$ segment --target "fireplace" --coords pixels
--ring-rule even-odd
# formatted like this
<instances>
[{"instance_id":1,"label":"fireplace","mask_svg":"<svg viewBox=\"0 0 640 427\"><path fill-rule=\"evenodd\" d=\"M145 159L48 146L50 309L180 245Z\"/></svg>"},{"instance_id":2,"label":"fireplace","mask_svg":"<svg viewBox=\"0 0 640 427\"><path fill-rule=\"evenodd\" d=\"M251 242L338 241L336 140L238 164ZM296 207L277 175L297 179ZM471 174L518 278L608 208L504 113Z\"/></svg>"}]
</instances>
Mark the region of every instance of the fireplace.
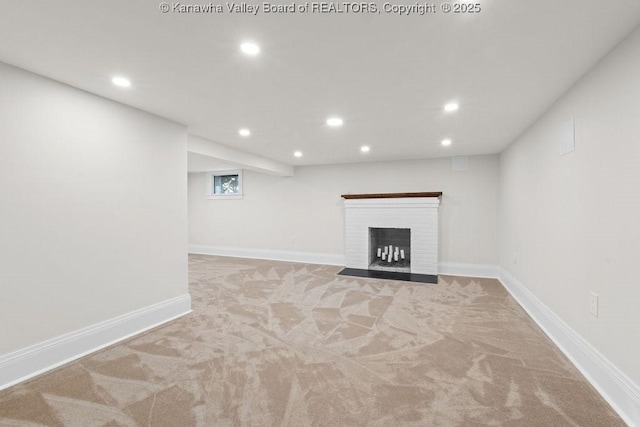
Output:
<instances>
[{"instance_id":1,"label":"fireplace","mask_svg":"<svg viewBox=\"0 0 640 427\"><path fill-rule=\"evenodd\" d=\"M341 196L345 199L345 268L338 274L362 277L380 278L431 283L437 283L438 265L438 210L440 202L441 192L423 193L350 194Z\"/></svg>"},{"instance_id":2,"label":"fireplace","mask_svg":"<svg viewBox=\"0 0 640 427\"><path fill-rule=\"evenodd\" d=\"M369 227L369 269L373 270L411 273L411 230L407 228L375 228Z\"/></svg>"}]
</instances>

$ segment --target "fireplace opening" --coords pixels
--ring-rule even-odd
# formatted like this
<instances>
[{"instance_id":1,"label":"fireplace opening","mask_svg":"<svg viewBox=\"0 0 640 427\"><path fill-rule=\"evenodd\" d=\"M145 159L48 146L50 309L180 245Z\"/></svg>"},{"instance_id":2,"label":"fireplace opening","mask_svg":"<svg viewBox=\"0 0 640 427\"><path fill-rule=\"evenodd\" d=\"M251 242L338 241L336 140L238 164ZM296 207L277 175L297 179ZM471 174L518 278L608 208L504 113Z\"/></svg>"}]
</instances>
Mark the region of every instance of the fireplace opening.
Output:
<instances>
[{"instance_id":1,"label":"fireplace opening","mask_svg":"<svg viewBox=\"0 0 640 427\"><path fill-rule=\"evenodd\" d=\"M373 270L411 273L411 230L407 228L369 228L369 269Z\"/></svg>"}]
</instances>

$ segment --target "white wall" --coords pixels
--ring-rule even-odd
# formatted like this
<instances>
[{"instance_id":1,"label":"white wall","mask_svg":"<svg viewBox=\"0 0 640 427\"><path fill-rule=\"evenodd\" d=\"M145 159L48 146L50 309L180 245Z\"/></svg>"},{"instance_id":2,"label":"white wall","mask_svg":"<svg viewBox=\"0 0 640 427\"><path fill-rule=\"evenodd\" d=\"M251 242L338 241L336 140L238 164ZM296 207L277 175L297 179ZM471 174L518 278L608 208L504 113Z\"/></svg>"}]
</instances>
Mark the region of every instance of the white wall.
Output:
<instances>
[{"instance_id":1,"label":"white wall","mask_svg":"<svg viewBox=\"0 0 640 427\"><path fill-rule=\"evenodd\" d=\"M187 265L186 128L166 120L0 63L0 355L187 293Z\"/></svg>"},{"instance_id":2,"label":"white wall","mask_svg":"<svg viewBox=\"0 0 640 427\"><path fill-rule=\"evenodd\" d=\"M568 325L637 384L640 379L640 275L637 267L640 254L640 64L640 29L638 29L577 84L536 123L502 154L500 179L501 219L500 264ZM571 119L575 119L576 151L560 157L559 136L561 125ZM592 290L600 296L600 314L597 319L589 313L588 298Z\"/></svg>"},{"instance_id":3,"label":"white wall","mask_svg":"<svg viewBox=\"0 0 640 427\"><path fill-rule=\"evenodd\" d=\"M498 155L470 157L468 171L452 171L450 158L426 160L297 167L293 177L280 177L245 171L243 176L244 200L205 200L205 188L205 174L189 174L189 241L191 245L275 250L344 255L344 210L341 194L426 191L443 191L443 195L440 211L440 261L479 264L497 264L498 256Z\"/></svg>"},{"instance_id":4,"label":"white wall","mask_svg":"<svg viewBox=\"0 0 640 427\"><path fill-rule=\"evenodd\" d=\"M188 137L188 151L193 155L206 156L219 162L224 162L237 165L241 164L245 169L282 176L291 176L294 172L293 166L230 147L220 143L190 134ZM192 172L190 164L188 172Z\"/></svg>"}]
</instances>

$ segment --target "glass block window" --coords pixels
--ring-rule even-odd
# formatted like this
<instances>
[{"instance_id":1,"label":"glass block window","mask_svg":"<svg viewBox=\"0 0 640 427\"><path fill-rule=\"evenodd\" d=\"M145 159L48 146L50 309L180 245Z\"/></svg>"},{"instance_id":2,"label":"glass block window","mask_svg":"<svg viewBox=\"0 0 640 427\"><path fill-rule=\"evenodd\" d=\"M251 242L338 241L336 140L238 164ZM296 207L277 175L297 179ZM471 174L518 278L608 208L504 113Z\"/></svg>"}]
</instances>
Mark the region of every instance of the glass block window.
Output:
<instances>
[{"instance_id":1,"label":"glass block window","mask_svg":"<svg viewBox=\"0 0 640 427\"><path fill-rule=\"evenodd\" d=\"M238 189L239 179L237 174L235 175L221 175L223 176L215 175L214 178L214 194L238 194Z\"/></svg>"},{"instance_id":2,"label":"glass block window","mask_svg":"<svg viewBox=\"0 0 640 427\"><path fill-rule=\"evenodd\" d=\"M211 199L219 199L242 198L242 170L236 170L234 171L224 171L210 172L208 173L207 192L207 197Z\"/></svg>"}]
</instances>

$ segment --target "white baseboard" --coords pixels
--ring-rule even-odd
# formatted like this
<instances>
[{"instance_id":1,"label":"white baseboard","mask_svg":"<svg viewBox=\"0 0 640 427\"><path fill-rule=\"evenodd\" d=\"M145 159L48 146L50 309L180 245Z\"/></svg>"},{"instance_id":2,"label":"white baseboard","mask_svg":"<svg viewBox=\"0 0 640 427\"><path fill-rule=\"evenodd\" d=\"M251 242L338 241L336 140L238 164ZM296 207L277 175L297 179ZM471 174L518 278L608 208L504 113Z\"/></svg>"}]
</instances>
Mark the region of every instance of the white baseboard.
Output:
<instances>
[{"instance_id":1,"label":"white baseboard","mask_svg":"<svg viewBox=\"0 0 640 427\"><path fill-rule=\"evenodd\" d=\"M189 245L189 253L194 254L213 255L220 256L270 260L317 264L344 266L345 259L343 254L333 254L304 252L260 249L220 247L201 245Z\"/></svg>"},{"instance_id":2,"label":"white baseboard","mask_svg":"<svg viewBox=\"0 0 640 427\"><path fill-rule=\"evenodd\" d=\"M0 390L6 388L60 366L91 353L182 316L191 312L191 299L189 293L90 326L5 355L0 356Z\"/></svg>"},{"instance_id":3,"label":"white baseboard","mask_svg":"<svg viewBox=\"0 0 640 427\"><path fill-rule=\"evenodd\" d=\"M484 264L472 264L448 262L440 262L438 265L438 274L470 277L489 278L498 278L498 268L496 265Z\"/></svg>"},{"instance_id":4,"label":"white baseboard","mask_svg":"<svg viewBox=\"0 0 640 427\"><path fill-rule=\"evenodd\" d=\"M636 384L594 348L537 298L506 270L499 268L499 279L509 292L540 327L571 361L629 426L640 426L640 387Z\"/></svg>"}]
</instances>

